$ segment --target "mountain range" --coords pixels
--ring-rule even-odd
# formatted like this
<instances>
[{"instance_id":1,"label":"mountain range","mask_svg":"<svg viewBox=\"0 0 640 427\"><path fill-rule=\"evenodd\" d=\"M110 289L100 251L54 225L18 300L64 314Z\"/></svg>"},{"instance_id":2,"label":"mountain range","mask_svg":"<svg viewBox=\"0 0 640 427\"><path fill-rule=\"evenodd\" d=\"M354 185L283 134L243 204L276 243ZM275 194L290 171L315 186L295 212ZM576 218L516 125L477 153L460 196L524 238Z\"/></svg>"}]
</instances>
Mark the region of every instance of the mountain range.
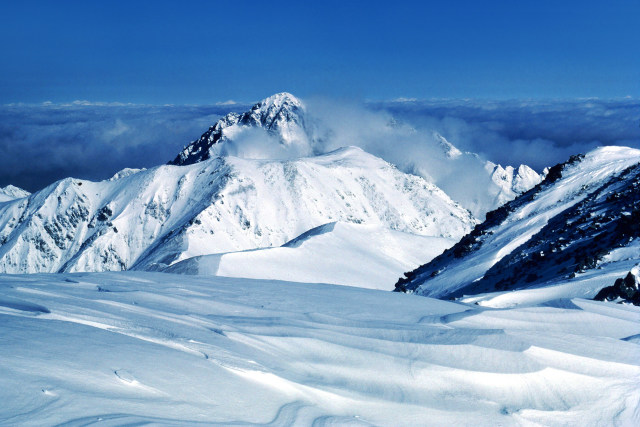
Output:
<instances>
[{"instance_id":1,"label":"mountain range","mask_svg":"<svg viewBox=\"0 0 640 427\"><path fill-rule=\"evenodd\" d=\"M379 131L384 134L385 143L380 147L367 141L367 137L357 136L357 132L344 132L343 127L358 129L363 124L355 122L347 125L333 123L330 118L317 116L301 101L289 93L278 93L256 104L248 111L242 114L230 113L216 122L198 139L187 145L170 164L179 165L188 165L223 155L229 155L254 159L293 158L323 154L329 149L336 148L331 140L337 140L358 146L381 158L394 163L405 172L421 176L444 190L449 196L471 212L477 219L483 219L486 212L496 208L539 183L544 177L525 165L504 167L481 158L475 153L461 151L444 137L436 132L421 133L413 127L395 118L379 125ZM401 139L409 137L418 144L423 156L413 156L409 153L398 156L396 151L402 151L402 146L388 155L395 138Z\"/></svg>"},{"instance_id":2,"label":"mountain range","mask_svg":"<svg viewBox=\"0 0 640 427\"><path fill-rule=\"evenodd\" d=\"M355 147L340 148L326 153L320 151L334 130L309 114L301 101L286 92L262 100L243 114L231 113L221 119L198 139L189 144L169 164L145 170L125 169L102 183L70 178L57 182L31 195L13 192L17 198L0 204L0 272L12 273L94 271L135 269L160 270L191 257L277 247L316 227L330 223L361 224L381 227L377 244L398 246L398 235L392 238L385 230L407 233L406 241L415 242L414 235L448 240L447 247L477 224L476 218L431 181L429 173L408 173L383 160ZM486 182L482 182L470 192L487 195L498 205L540 181L540 177L527 167L505 168L483 160L471 153L463 153L438 134L433 138L444 161L455 162L462 158L470 158L485 171ZM404 259L387 258L394 266L395 275L419 263L418 258L430 259L443 249L441 244L405 255Z\"/></svg>"}]
</instances>

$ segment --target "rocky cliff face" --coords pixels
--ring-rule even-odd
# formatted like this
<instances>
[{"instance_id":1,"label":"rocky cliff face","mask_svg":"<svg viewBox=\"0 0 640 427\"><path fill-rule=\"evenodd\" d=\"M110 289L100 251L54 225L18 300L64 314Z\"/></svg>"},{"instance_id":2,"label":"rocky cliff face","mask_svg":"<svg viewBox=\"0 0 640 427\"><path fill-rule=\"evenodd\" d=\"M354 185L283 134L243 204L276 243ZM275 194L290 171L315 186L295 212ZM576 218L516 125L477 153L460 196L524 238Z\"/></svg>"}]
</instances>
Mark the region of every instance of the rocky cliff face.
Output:
<instances>
[{"instance_id":1,"label":"rocky cliff face","mask_svg":"<svg viewBox=\"0 0 640 427\"><path fill-rule=\"evenodd\" d=\"M613 285L605 287L594 297L595 300L604 301L614 301L634 304L632 305L640 306L640 266L636 266L623 278L616 279Z\"/></svg>"}]
</instances>

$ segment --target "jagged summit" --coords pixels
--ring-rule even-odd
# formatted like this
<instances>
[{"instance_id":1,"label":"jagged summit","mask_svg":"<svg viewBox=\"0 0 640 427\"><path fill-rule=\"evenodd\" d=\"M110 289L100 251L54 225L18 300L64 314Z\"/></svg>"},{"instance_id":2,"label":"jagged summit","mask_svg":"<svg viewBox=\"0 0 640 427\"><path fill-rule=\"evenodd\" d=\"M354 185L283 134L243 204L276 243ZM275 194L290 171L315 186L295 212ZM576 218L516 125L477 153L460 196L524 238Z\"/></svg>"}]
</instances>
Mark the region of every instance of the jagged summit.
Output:
<instances>
[{"instance_id":1,"label":"jagged summit","mask_svg":"<svg viewBox=\"0 0 640 427\"><path fill-rule=\"evenodd\" d=\"M503 166L484 159L476 153L461 150L439 133L434 131L429 142L432 146L428 156L424 158L419 166L415 167L413 171L433 182L455 200L471 212L477 219L483 219L486 213L500 206L527 191L542 181L542 176L526 165L514 166Z\"/></svg>"},{"instance_id":2,"label":"jagged summit","mask_svg":"<svg viewBox=\"0 0 640 427\"><path fill-rule=\"evenodd\" d=\"M286 146L295 145L308 146L308 137L305 124L305 106L299 99L287 92L283 92L271 96L257 103L248 111L241 114L231 112L222 118L212 126L198 139L187 145L170 164L177 165L186 165L200 162L220 154L219 144L232 138L237 138L238 134L249 129L261 129L278 139L280 143Z\"/></svg>"},{"instance_id":3,"label":"jagged summit","mask_svg":"<svg viewBox=\"0 0 640 427\"><path fill-rule=\"evenodd\" d=\"M295 96L288 92L281 92L268 97L256 104L256 106L260 106L266 109L281 108L289 106L293 106L299 108L304 108L304 104Z\"/></svg>"}]
</instances>

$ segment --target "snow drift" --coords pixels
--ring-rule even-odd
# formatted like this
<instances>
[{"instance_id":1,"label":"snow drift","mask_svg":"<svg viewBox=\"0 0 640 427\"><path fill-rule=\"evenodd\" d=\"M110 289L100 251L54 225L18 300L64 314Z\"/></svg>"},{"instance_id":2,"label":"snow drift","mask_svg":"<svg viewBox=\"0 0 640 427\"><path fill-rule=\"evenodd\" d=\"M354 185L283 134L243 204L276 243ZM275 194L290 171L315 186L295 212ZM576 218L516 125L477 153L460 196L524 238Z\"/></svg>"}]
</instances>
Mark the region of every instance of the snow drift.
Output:
<instances>
[{"instance_id":1,"label":"snow drift","mask_svg":"<svg viewBox=\"0 0 640 427\"><path fill-rule=\"evenodd\" d=\"M0 424L25 425L91 424L236 425L524 425L639 425L640 367L638 360L639 312L628 307L578 299L553 304L503 310L349 287L242 279L191 277L156 273L128 272L79 274L0 276L0 373Z\"/></svg>"},{"instance_id":2,"label":"snow drift","mask_svg":"<svg viewBox=\"0 0 640 427\"><path fill-rule=\"evenodd\" d=\"M413 269L426 259L434 258L455 243L454 239L418 235L389 229L382 225L370 225L340 222L332 222L312 229L279 247L200 256L181 261L164 270L173 273L296 281L354 286L373 289L392 290L394 280L405 271Z\"/></svg>"}]
</instances>

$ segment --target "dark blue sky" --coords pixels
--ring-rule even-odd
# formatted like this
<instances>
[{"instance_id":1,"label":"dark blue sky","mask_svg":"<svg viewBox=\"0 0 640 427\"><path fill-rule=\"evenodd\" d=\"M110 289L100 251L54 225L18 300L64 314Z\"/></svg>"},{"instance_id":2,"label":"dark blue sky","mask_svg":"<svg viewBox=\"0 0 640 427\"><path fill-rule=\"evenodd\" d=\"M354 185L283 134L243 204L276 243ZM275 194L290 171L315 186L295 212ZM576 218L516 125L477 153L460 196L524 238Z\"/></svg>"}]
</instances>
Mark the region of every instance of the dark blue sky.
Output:
<instances>
[{"instance_id":1,"label":"dark blue sky","mask_svg":"<svg viewBox=\"0 0 640 427\"><path fill-rule=\"evenodd\" d=\"M322 94L334 97L388 99L396 97L548 98L640 96L640 1L618 1L386 1L338 2L210 1L127 1L4 1L0 6L0 104L19 102L65 102L79 99L141 103L209 104L230 99L248 102L285 90L304 97Z\"/></svg>"}]
</instances>

